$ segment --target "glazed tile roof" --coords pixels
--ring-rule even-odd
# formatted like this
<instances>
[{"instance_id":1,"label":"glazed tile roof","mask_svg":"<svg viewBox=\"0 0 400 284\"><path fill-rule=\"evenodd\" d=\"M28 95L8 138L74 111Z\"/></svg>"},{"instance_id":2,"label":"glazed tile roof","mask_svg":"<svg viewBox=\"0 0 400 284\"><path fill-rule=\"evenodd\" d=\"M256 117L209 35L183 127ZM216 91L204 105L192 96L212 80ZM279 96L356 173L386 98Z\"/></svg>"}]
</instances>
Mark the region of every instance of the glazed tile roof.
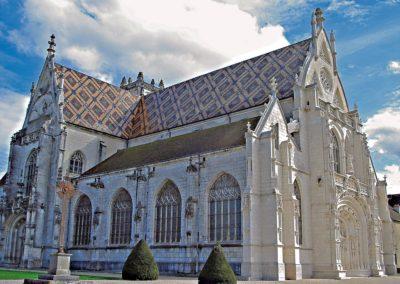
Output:
<instances>
[{"instance_id":1,"label":"glazed tile roof","mask_svg":"<svg viewBox=\"0 0 400 284\"><path fill-rule=\"evenodd\" d=\"M311 38L288 46L188 80L142 97L137 96L125 90L61 65L55 66L59 71L64 71L64 94L65 98L64 111L64 117L67 122L125 138L133 138L196 122L260 105L265 103L270 93L269 81L274 76L278 85L278 98L282 99L291 97L296 75L303 64L311 43Z\"/></svg>"},{"instance_id":2,"label":"glazed tile roof","mask_svg":"<svg viewBox=\"0 0 400 284\"><path fill-rule=\"evenodd\" d=\"M211 118L256 106L265 103L270 93L269 83L271 78L275 77L278 84L278 98L282 99L292 96L292 90L295 80L295 76L303 64L310 46L311 38L297 43L268 53L212 72L169 87L163 90L149 94L144 98L142 103L135 111L135 121L130 138L137 137Z\"/></svg>"},{"instance_id":3,"label":"glazed tile roof","mask_svg":"<svg viewBox=\"0 0 400 284\"><path fill-rule=\"evenodd\" d=\"M126 90L117 87L62 65L56 64L57 73L64 72L64 118L66 122L85 127L113 135L125 138L129 137L132 130L133 112L139 97Z\"/></svg>"},{"instance_id":4,"label":"glazed tile roof","mask_svg":"<svg viewBox=\"0 0 400 284\"><path fill-rule=\"evenodd\" d=\"M148 165L150 164L172 160L220 150L223 150L239 146L245 145L245 133L247 130L247 122L249 122L254 129L259 120L259 117L248 120L244 120L216 127L198 131L158 141L129 148L118 152L102 162L85 172L82 176L85 176L110 172Z\"/></svg>"}]
</instances>

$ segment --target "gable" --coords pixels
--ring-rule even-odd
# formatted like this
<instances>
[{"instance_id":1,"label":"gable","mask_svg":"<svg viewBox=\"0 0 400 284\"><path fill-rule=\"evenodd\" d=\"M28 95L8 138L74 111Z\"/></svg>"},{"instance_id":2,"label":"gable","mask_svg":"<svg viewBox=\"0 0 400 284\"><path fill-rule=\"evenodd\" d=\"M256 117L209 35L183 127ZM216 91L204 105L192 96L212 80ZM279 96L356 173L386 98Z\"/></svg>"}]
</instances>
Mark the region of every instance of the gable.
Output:
<instances>
[{"instance_id":1,"label":"gable","mask_svg":"<svg viewBox=\"0 0 400 284\"><path fill-rule=\"evenodd\" d=\"M64 107L63 112L65 121L77 125L120 137L127 138L132 130L133 111L140 97L125 90L117 87L74 70L58 64L55 65L58 73L64 72Z\"/></svg>"}]
</instances>

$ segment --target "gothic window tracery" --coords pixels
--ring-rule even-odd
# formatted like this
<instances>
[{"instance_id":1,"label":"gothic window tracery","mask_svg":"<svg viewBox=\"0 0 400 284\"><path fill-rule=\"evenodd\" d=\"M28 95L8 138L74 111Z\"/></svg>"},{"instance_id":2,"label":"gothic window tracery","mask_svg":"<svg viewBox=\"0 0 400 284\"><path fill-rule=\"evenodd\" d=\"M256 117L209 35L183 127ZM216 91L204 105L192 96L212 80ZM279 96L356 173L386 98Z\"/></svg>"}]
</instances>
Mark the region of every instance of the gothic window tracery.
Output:
<instances>
[{"instance_id":1,"label":"gothic window tracery","mask_svg":"<svg viewBox=\"0 0 400 284\"><path fill-rule=\"evenodd\" d=\"M74 246L82 246L89 245L91 236L92 211L92 206L89 197L85 195L80 198L80 199L76 208L75 215L75 222L73 242Z\"/></svg>"},{"instance_id":2,"label":"gothic window tracery","mask_svg":"<svg viewBox=\"0 0 400 284\"><path fill-rule=\"evenodd\" d=\"M333 132L332 135L332 142L333 160L334 170L336 173L340 173L340 156L339 143L337 137Z\"/></svg>"},{"instance_id":3,"label":"gothic window tracery","mask_svg":"<svg viewBox=\"0 0 400 284\"><path fill-rule=\"evenodd\" d=\"M131 239L131 234L132 212L132 201L129 193L124 190L121 190L113 202L112 206L111 229L111 233L110 238L111 244L115 245L120 244L129 244Z\"/></svg>"},{"instance_id":4,"label":"gothic window tracery","mask_svg":"<svg viewBox=\"0 0 400 284\"><path fill-rule=\"evenodd\" d=\"M295 180L294 185L294 195L296 199L295 213L297 214L295 215L296 223L295 221L296 226L295 230L296 236L297 244L302 245L303 243L303 237L302 208L302 201L300 189L297 180Z\"/></svg>"},{"instance_id":5,"label":"gothic window tracery","mask_svg":"<svg viewBox=\"0 0 400 284\"><path fill-rule=\"evenodd\" d=\"M215 181L209 192L209 237L210 241L232 241L241 240L242 229L241 228L241 198L240 189L238 183L231 175L223 174Z\"/></svg>"},{"instance_id":6,"label":"gothic window tracery","mask_svg":"<svg viewBox=\"0 0 400 284\"><path fill-rule=\"evenodd\" d=\"M33 186L35 185L37 177L37 150L33 150L29 156L26 164L25 173L26 194L27 195L29 196L31 194Z\"/></svg>"},{"instance_id":7,"label":"gothic window tracery","mask_svg":"<svg viewBox=\"0 0 400 284\"><path fill-rule=\"evenodd\" d=\"M181 234L181 197L178 189L174 183L169 181L164 184L157 197L155 211L155 239L154 237L156 243L173 243L180 242Z\"/></svg>"},{"instance_id":8,"label":"gothic window tracery","mask_svg":"<svg viewBox=\"0 0 400 284\"><path fill-rule=\"evenodd\" d=\"M79 151L77 151L71 156L69 168L69 172L75 174L81 174L83 170L83 159L84 161L83 154Z\"/></svg>"}]
</instances>

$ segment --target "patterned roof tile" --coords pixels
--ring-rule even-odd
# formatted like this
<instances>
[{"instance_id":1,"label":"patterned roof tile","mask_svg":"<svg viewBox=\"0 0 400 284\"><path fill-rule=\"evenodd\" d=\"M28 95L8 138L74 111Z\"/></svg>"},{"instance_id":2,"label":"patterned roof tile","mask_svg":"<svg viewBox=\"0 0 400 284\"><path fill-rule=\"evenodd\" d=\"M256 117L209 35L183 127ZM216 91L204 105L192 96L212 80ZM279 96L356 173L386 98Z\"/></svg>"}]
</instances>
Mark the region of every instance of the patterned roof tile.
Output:
<instances>
[{"instance_id":1,"label":"patterned roof tile","mask_svg":"<svg viewBox=\"0 0 400 284\"><path fill-rule=\"evenodd\" d=\"M276 79L278 86L278 98L283 99L292 96L292 90L295 80L295 76L303 64L310 46L311 38L271 52L212 72L169 87L150 94L144 97L141 108L146 110L146 114L134 119L132 123L141 125L138 127L133 126L130 138L137 137L184 125L260 105L266 102L270 93L269 82L272 77Z\"/></svg>"},{"instance_id":2,"label":"patterned roof tile","mask_svg":"<svg viewBox=\"0 0 400 284\"><path fill-rule=\"evenodd\" d=\"M131 121L133 120L134 110L139 97L127 91L72 69L56 63L56 69L58 73L64 72L64 96L65 100L63 114L64 112L64 118L67 122L113 135L125 138L129 138L132 131Z\"/></svg>"}]
</instances>

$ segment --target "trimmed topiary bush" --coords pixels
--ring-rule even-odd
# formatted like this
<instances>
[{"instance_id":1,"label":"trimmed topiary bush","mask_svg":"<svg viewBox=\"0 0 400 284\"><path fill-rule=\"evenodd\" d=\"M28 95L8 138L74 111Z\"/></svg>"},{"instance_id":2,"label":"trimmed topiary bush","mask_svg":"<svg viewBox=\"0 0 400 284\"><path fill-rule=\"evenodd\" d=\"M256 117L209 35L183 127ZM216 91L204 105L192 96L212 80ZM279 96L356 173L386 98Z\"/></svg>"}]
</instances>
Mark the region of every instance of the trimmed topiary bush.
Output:
<instances>
[{"instance_id":1,"label":"trimmed topiary bush","mask_svg":"<svg viewBox=\"0 0 400 284\"><path fill-rule=\"evenodd\" d=\"M133 249L124 264L122 272L122 278L125 280L154 280L158 279L159 273L158 268L150 249L147 244L144 240L140 240Z\"/></svg>"},{"instance_id":2,"label":"trimmed topiary bush","mask_svg":"<svg viewBox=\"0 0 400 284\"><path fill-rule=\"evenodd\" d=\"M234 284L237 283L236 277L231 267L227 261L224 255L221 245L217 244L213 249L204 266L201 272L198 279L200 284L232 283Z\"/></svg>"}]
</instances>

